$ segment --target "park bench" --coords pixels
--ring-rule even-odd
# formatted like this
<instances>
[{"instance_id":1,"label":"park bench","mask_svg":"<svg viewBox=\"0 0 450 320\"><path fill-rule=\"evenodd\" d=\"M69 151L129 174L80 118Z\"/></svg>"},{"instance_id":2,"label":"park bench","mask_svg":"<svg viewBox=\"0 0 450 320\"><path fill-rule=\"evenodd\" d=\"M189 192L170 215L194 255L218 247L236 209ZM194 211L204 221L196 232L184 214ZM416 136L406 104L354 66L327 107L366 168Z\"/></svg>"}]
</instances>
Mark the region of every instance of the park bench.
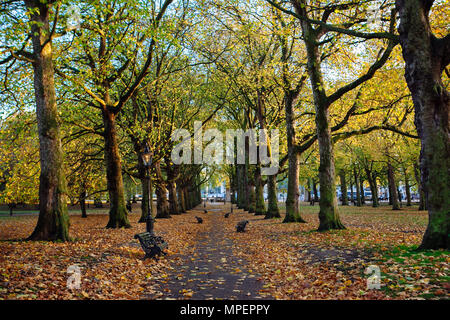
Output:
<instances>
[{"instance_id":1,"label":"park bench","mask_svg":"<svg viewBox=\"0 0 450 320\"><path fill-rule=\"evenodd\" d=\"M144 258L144 259L149 258L156 258L157 255L166 254L164 251L168 246L167 242L164 241L162 237L153 235L148 232L144 232L135 235L134 238L139 240L140 243L142 248L146 254Z\"/></svg>"}]
</instances>

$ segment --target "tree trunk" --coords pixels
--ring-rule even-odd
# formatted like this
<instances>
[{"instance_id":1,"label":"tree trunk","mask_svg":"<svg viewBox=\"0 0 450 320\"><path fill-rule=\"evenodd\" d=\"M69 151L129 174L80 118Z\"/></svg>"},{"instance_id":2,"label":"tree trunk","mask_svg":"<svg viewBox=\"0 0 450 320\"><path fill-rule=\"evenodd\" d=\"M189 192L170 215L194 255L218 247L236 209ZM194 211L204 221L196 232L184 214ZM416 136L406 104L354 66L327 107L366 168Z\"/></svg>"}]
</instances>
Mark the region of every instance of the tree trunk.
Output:
<instances>
[{"instance_id":1,"label":"tree trunk","mask_svg":"<svg viewBox=\"0 0 450 320\"><path fill-rule=\"evenodd\" d=\"M242 164L238 164L236 165L237 193L237 207L240 209L244 209L244 187L243 183L244 179L243 172L243 166Z\"/></svg>"},{"instance_id":2,"label":"tree trunk","mask_svg":"<svg viewBox=\"0 0 450 320\"><path fill-rule=\"evenodd\" d=\"M157 205L157 211L156 218L170 218L169 203L167 199L167 193L166 182L163 180L161 172L160 163L158 162L156 163L155 164L155 168L157 179L156 187Z\"/></svg>"},{"instance_id":3,"label":"tree trunk","mask_svg":"<svg viewBox=\"0 0 450 320\"><path fill-rule=\"evenodd\" d=\"M320 222L318 230L321 231L335 229L343 229L344 227L339 218L335 184L335 172L332 137L331 136L329 108L330 104L327 97L320 67L320 55L317 43L317 34L308 21L302 20L301 23L302 31L307 54L307 67L313 94L313 98L315 107L315 120L320 159L319 172L320 195L319 206L320 204L319 219ZM296 6L296 10L307 18L306 8L300 6Z\"/></svg>"},{"instance_id":4,"label":"tree trunk","mask_svg":"<svg viewBox=\"0 0 450 320\"><path fill-rule=\"evenodd\" d=\"M40 153L39 218L36 226L28 240L50 240L69 241L69 220L67 208L67 186L63 164L63 156L60 137L60 128L58 120L54 79L54 70L52 60L52 44L49 38L50 31L49 22L49 5L45 2L34 0L28 0L24 2L28 8L34 10L30 17L33 54L34 84Z\"/></svg>"},{"instance_id":5,"label":"tree trunk","mask_svg":"<svg viewBox=\"0 0 450 320\"><path fill-rule=\"evenodd\" d=\"M278 206L277 191L277 176L276 174L274 175L270 175L267 177L268 193L268 208L265 217L265 219L277 218L281 218Z\"/></svg>"},{"instance_id":6,"label":"tree trunk","mask_svg":"<svg viewBox=\"0 0 450 320\"><path fill-rule=\"evenodd\" d=\"M422 182L420 178L419 166L418 162L414 163L414 175L418 186L419 200L419 211L426 210L425 197L422 185Z\"/></svg>"},{"instance_id":7,"label":"tree trunk","mask_svg":"<svg viewBox=\"0 0 450 320\"><path fill-rule=\"evenodd\" d=\"M310 190L309 195L309 201L311 206L314 206L314 190L315 186L313 180L310 178L308 178L308 185Z\"/></svg>"},{"instance_id":8,"label":"tree trunk","mask_svg":"<svg viewBox=\"0 0 450 320\"><path fill-rule=\"evenodd\" d=\"M174 165L170 165L171 162L169 157L165 158L166 167L167 179L167 183L169 194L169 206L170 214L181 214L178 202L176 183L175 179L177 178L178 172L178 167Z\"/></svg>"},{"instance_id":9,"label":"tree trunk","mask_svg":"<svg viewBox=\"0 0 450 320\"><path fill-rule=\"evenodd\" d=\"M379 206L378 201L378 194L376 182L376 178L374 172L372 172L369 168L365 168L365 171L368 179L369 185L372 195L372 207L377 207Z\"/></svg>"},{"instance_id":10,"label":"tree trunk","mask_svg":"<svg viewBox=\"0 0 450 320\"><path fill-rule=\"evenodd\" d=\"M353 204L354 205L355 205L354 194L353 188L353 184L351 182L350 184L350 188L351 192L350 190L351 201Z\"/></svg>"},{"instance_id":11,"label":"tree trunk","mask_svg":"<svg viewBox=\"0 0 450 320\"><path fill-rule=\"evenodd\" d=\"M294 124L293 103L294 98L298 95L298 91L292 91L290 90L285 93L284 102L285 108L286 128L286 132L288 152L288 180L286 204L286 214L283 223L298 222L307 222L300 216L299 199L299 154L295 151L296 140Z\"/></svg>"},{"instance_id":12,"label":"tree trunk","mask_svg":"<svg viewBox=\"0 0 450 320\"><path fill-rule=\"evenodd\" d=\"M344 170L340 170L339 176L340 176L341 189L342 201L342 205L348 205L348 199L347 188L345 171Z\"/></svg>"},{"instance_id":13,"label":"tree trunk","mask_svg":"<svg viewBox=\"0 0 450 320\"><path fill-rule=\"evenodd\" d=\"M395 181L395 179L394 170L392 166L388 161L387 167L388 165L388 174L389 192L390 198L392 202L392 209L395 210L400 210L400 206L399 206L397 189Z\"/></svg>"},{"instance_id":14,"label":"tree trunk","mask_svg":"<svg viewBox=\"0 0 450 320\"><path fill-rule=\"evenodd\" d=\"M253 183L251 183L250 185L249 183L247 190L248 188L249 200L249 204L247 210L250 213L255 213L256 197L255 187Z\"/></svg>"},{"instance_id":15,"label":"tree trunk","mask_svg":"<svg viewBox=\"0 0 450 320\"><path fill-rule=\"evenodd\" d=\"M377 177L375 172L373 172L372 175L373 188L372 195L372 206L374 207L379 207L378 194Z\"/></svg>"},{"instance_id":16,"label":"tree trunk","mask_svg":"<svg viewBox=\"0 0 450 320\"><path fill-rule=\"evenodd\" d=\"M265 215L266 212L263 191L263 187L260 168L258 164L255 171L255 215Z\"/></svg>"},{"instance_id":17,"label":"tree trunk","mask_svg":"<svg viewBox=\"0 0 450 320\"><path fill-rule=\"evenodd\" d=\"M249 154L249 143L247 139L245 139L245 163L243 166L243 209L246 211L250 212L252 201L252 193L251 195L252 188L250 179L249 174L249 168L250 170L248 154Z\"/></svg>"},{"instance_id":18,"label":"tree trunk","mask_svg":"<svg viewBox=\"0 0 450 320\"><path fill-rule=\"evenodd\" d=\"M402 194L399 187L397 187L397 191L399 202L400 207L402 207Z\"/></svg>"},{"instance_id":19,"label":"tree trunk","mask_svg":"<svg viewBox=\"0 0 450 320\"><path fill-rule=\"evenodd\" d=\"M186 213L186 206L184 197L184 193L180 184L177 184L177 190L179 202L179 206L181 213Z\"/></svg>"},{"instance_id":20,"label":"tree trunk","mask_svg":"<svg viewBox=\"0 0 450 320\"><path fill-rule=\"evenodd\" d=\"M169 208L169 204L166 196L167 190L165 187L164 183L158 182L156 185L157 206L157 211L156 218L170 218Z\"/></svg>"},{"instance_id":21,"label":"tree trunk","mask_svg":"<svg viewBox=\"0 0 450 320\"><path fill-rule=\"evenodd\" d=\"M404 174L405 187L406 197L406 202L407 200L406 206L410 206L412 205L411 201L411 197L410 186L408 174L406 168L403 168Z\"/></svg>"},{"instance_id":22,"label":"tree trunk","mask_svg":"<svg viewBox=\"0 0 450 320\"><path fill-rule=\"evenodd\" d=\"M361 205L364 205L365 203L365 196L364 185L364 181L360 176L360 191Z\"/></svg>"},{"instance_id":23,"label":"tree trunk","mask_svg":"<svg viewBox=\"0 0 450 320\"><path fill-rule=\"evenodd\" d=\"M360 187L359 177L357 173L356 166L354 169L354 177L356 189L356 206L360 207L361 206L361 202Z\"/></svg>"},{"instance_id":24,"label":"tree trunk","mask_svg":"<svg viewBox=\"0 0 450 320\"><path fill-rule=\"evenodd\" d=\"M319 197L317 186L317 182L313 180L312 181L313 185L311 186L313 186L313 190L314 202L319 202L320 198Z\"/></svg>"},{"instance_id":25,"label":"tree trunk","mask_svg":"<svg viewBox=\"0 0 450 320\"><path fill-rule=\"evenodd\" d=\"M389 185L389 180L388 183L388 190L389 192L388 197L389 195L388 200L388 204L392 206L393 204L392 191L390 183Z\"/></svg>"},{"instance_id":26,"label":"tree trunk","mask_svg":"<svg viewBox=\"0 0 450 320\"><path fill-rule=\"evenodd\" d=\"M237 168L238 167L234 166L232 168L232 173L230 177L230 200L231 204L235 204L237 203L236 196L236 188L237 190L236 183L236 177L237 173L236 172Z\"/></svg>"},{"instance_id":27,"label":"tree trunk","mask_svg":"<svg viewBox=\"0 0 450 320\"><path fill-rule=\"evenodd\" d=\"M338 213L338 209L335 185L335 172L333 151L330 128L329 127L329 115L328 108L325 108L319 104L316 110L316 120L319 148L320 159L319 172L320 194L319 204L320 206L319 218L320 224L318 230L322 231L334 229L344 229L344 227L340 220Z\"/></svg>"},{"instance_id":28,"label":"tree trunk","mask_svg":"<svg viewBox=\"0 0 450 320\"><path fill-rule=\"evenodd\" d=\"M103 111L104 133L105 143L105 156L107 179L107 186L109 194L110 205L109 216L109 221L106 227L109 228L119 228L123 227L127 228L131 227L127 218L127 211L125 203L124 190L122 174L122 168L117 135L116 118L114 113L105 108Z\"/></svg>"},{"instance_id":29,"label":"tree trunk","mask_svg":"<svg viewBox=\"0 0 450 320\"><path fill-rule=\"evenodd\" d=\"M81 217L83 218L87 218L86 203L86 192L85 190L81 192L79 198L80 208L82 213Z\"/></svg>"},{"instance_id":30,"label":"tree trunk","mask_svg":"<svg viewBox=\"0 0 450 320\"><path fill-rule=\"evenodd\" d=\"M169 180L168 184L169 196L169 206L170 214L179 214L181 213L178 205L178 200L175 181Z\"/></svg>"},{"instance_id":31,"label":"tree trunk","mask_svg":"<svg viewBox=\"0 0 450 320\"><path fill-rule=\"evenodd\" d=\"M148 175L147 176L144 172L144 178L141 178L142 193L141 210L141 216L138 222L139 223L145 223L147 222L148 212L148 207L150 204L150 198L149 191L150 183Z\"/></svg>"},{"instance_id":32,"label":"tree trunk","mask_svg":"<svg viewBox=\"0 0 450 320\"><path fill-rule=\"evenodd\" d=\"M402 51L405 62L405 78L412 95L415 108L415 123L421 142L420 168L429 216L429 221L420 249L437 249L442 248L449 249L450 245L450 153L450 127L449 123L450 97L442 82L441 76L444 69L450 61L450 39L448 35L442 39L437 39L432 33L428 19L430 9L434 1L414 0L396 0L396 7L400 16L399 32Z\"/></svg>"},{"instance_id":33,"label":"tree trunk","mask_svg":"<svg viewBox=\"0 0 450 320\"><path fill-rule=\"evenodd\" d=\"M188 190L187 186L183 186L182 190L184 202L185 204L185 208L187 212L189 210L192 209L192 207L189 202L188 194Z\"/></svg>"},{"instance_id":34,"label":"tree trunk","mask_svg":"<svg viewBox=\"0 0 450 320\"><path fill-rule=\"evenodd\" d=\"M292 150L288 157L289 166L288 169L288 183L286 203L286 214L283 223L299 222L303 223L307 222L300 216L299 201L299 155Z\"/></svg>"}]
</instances>

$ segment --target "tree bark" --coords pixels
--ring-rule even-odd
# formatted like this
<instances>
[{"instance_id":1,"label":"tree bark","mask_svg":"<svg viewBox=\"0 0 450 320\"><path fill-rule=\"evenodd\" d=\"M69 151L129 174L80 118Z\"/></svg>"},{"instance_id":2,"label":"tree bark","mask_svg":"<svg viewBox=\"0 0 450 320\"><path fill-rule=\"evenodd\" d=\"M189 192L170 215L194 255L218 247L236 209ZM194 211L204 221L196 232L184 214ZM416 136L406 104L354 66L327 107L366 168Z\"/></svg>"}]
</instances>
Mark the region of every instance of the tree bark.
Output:
<instances>
[{"instance_id":1,"label":"tree bark","mask_svg":"<svg viewBox=\"0 0 450 320\"><path fill-rule=\"evenodd\" d=\"M79 198L80 208L82 213L81 217L83 218L87 218L86 203L86 192L84 189L80 194Z\"/></svg>"},{"instance_id":2,"label":"tree bark","mask_svg":"<svg viewBox=\"0 0 450 320\"><path fill-rule=\"evenodd\" d=\"M418 186L419 200L419 211L426 210L425 195L423 190L422 183L420 176L420 171L418 162L414 163L414 174L416 182Z\"/></svg>"},{"instance_id":3,"label":"tree bark","mask_svg":"<svg viewBox=\"0 0 450 320\"><path fill-rule=\"evenodd\" d=\"M397 185L397 191L399 202L400 208L402 208L402 194L399 187Z\"/></svg>"},{"instance_id":4,"label":"tree bark","mask_svg":"<svg viewBox=\"0 0 450 320\"><path fill-rule=\"evenodd\" d=\"M178 200L175 181L170 180L168 181L169 199L169 208L170 214L179 214L181 213L178 205Z\"/></svg>"},{"instance_id":5,"label":"tree bark","mask_svg":"<svg viewBox=\"0 0 450 320\"><path fill-rule=\"evenodd\" d=\"M310 194L309 201L311 206L314 206L315 198L314 192L315 186L313 179L309 178L308 179L308 184L310 189L309 196Z\"/></svg>"},{"instance_id":6,"label":"tree bark","mask_svg":"<svg viewBox=\"0 0 450 320\"><path fill-rule=\"evenodd\" d=\"M179 214L181 213L179 208L178 201L176 186L176 179L178 174L178 170L176 166L175 165L171 165L170 158L166 156L165 160L166 166L167 179L167 183L169 194L169 206L170 214Z\"/></svg>"},{"instance_id":7,"label":"tree bark","mask_svg":"<svg viewBox=\"0 0 450 320\"><path fill-rule=\"evenodd\" d=\"M155 163L155 170L157 178L156 188L157 204L157 211L156 218L170 218L169 203L167 199L167 192L166 183L163 178L161 173L160 162L156 162L158 163ZM189 202L192 203L192 201Z\"/></svg>"},{"instance_id":8,"label":"tree bark","mask_svg":"<svg viewBox=\"0 0 450 320\"><path fill-rule=\"evenodd\" d=\"M319 206L320 204L319 219L320 222L318 230L322 231L334 229L345 229L339 218L335 184L335 169L333 151L333 146L331 134L329 109L330 103L327 97L320 67L321 63L318 42L318 33L307 20L301 20L301 25L307 56L307 67L313 94L313 98L315 107L315 120L320 159L319 172L320 195ZM307 13L303 3L293 2L294 6L298 13L307 18Z\"/></svg>"},{"instance_id":9,"label":"tree bark","mask_svg":"<svg viewBox=\"0 0 450 320\"><path fill-rule=\"evenodd\" d=\"M317 182L313 180L312 179L313 194L314 198L313 196L314 202L319 202L320 198L319 197L317 186Z\"/></svg>"},{"instance_id":10,"label":"tree bark","mask_svg":"<svg viewBox=\"0 0 450 320\"><path fill-rule=\"evenodd\" d=\"M178 195L179 203L180 212L182 213L186 213L186 206L184 197L184 193L180 184L177 184L177 191Z\"/></svg>"},{"instance_id":11,"label":"tree bark","mask_svg":"<svg viewBox=\"0 0 450 320\"><path fill-rule=\"evenodd\" d=\"M376 178L375 174L373 171L366 167L365 170L369 184L370 189L372 194L372 207L377 207L379 206L378 199L378 194Z\"/></svg>"},{"instance_id":12,"label":"tree bark","mask_svg":"<svg viewBox=\"0 0 450 320\"><path fill-rule=\"evenodd\" d=\"M245 164L242 165L243 167L243 208L245 211L252 212L251 209L253 199L252 198L252 192L253 187L251 184L251 180L249 176L249 170L250 168L248 154L249 156L249 144L248 139L245 139Z\"/></svg>"},{"instance_id":13,"label":"tree bark","mask_svg":"<svg viewBox=\"0 0 450 320\"><path fill-rule=\"evenodd\" d=\"M342 201L342 205L347 205L349 204L348 201L347 187L345 170L341 169L339 174L340 178L341 187Z\"/></svg>"},{"instance_id":14,"label":"tree bark","mask_svg":"<svg viewBox=\"0 0 450 320\"><path fill-rule=\"evenodd\" d=\"M421 142L420 168L429 216L429 222L420 247L422 249L437 249L442 248L449 249L450 245L450 128L449 120L450 104L450 96L443 84L441 76L443 71L450 61L450 39L449 35L442 39L435 38L431 30L428 17L433 1L417 0L396 0L396 7L400 16L400 23L398 28L403 55L405 62L405 78L412 95L415 108L415 123Z\"/></svg>"},{"instance_id":15,"label":"tree bark","mask_svg":"<svg viewBox=\"0 0 450 320\"><path fill-rule=\"evenodd\" d=\"M372 175L373 188L372 195L372 205L373 207L377 207L379 206L378 193L377 179L376 172L373 172Z\"/></svg>"},{"instance_id":16,"label":"tree bark","mask_svg":"<svg viewBox=\"0 0 450 320\"><path fill-rule=\"evenodd\" d=\"M237 203L236 196L236 188L237 190L236 183L236 172L237 168L238 167L234 166L232 168L232 173L230 177L230 200L231 204L235 204Z\"/></svg>"},{"instance_id":17,"label":"tree bark","mask_svg":"<svg viewBox=\"0 0 450 320\"><path fill-rule=\"evenodd\" d=\"M157 182L156 186L157 206L157 211L156 218L170 218L169 208L169 204L166 196L167 190L165 187L164 183Z\"/></svg>"},{"instance_id":18,"label":"tree bark","mask_svg":"<svg viewBox=\"0 0 450 320\"><path fill-rule=\"evenodd\" d=\"M237 164L236 166L237 186L237 207L240 209L244 209L245 205L244 204L244 180L243 165L241 164Z\"/></svg>"},{"instance_id":19,"label":"tree bark","mask_svg":"<svg viewBox=\"0 0 450 320\"><path fill-rule=\"evenodd\" d=\"M116 119L116 115L105 107L103 110L104 133L105 143L105 156L107 179L107 186L109 194L110 205L109 216L109 221L106 227L109 228L119 228L123 227L127 228L131 227L128 221L125 202L121 160L117 135Z\"/></svg>"},{"instance_id":20,"label":"tree bark","mask_svg":"<svg viewBox=\"0 0 450 320\"><path fill-rule=\"evenodd\" d=\"M255 213L256 197L255 187L253 183L254 182L250 182L247 187L248 193L249 202L247 210L250 213Z\"/></svg>"},{"instance_id":21,"label":"tree bark","mask_svg":"<svg viewBox=\"0 0 450 320\"><path fill-rule=\"evenodd\" d=\"M148 176L144 174L144 176L141 180L142 193L141 208L141 215L139 220L138 223L145 223L147 222L148 212L148 207L150 203L149 186L150 181Z\"/></svg>"},{"instance_id":22,"label":"tree bark","mask_svg":"<svg viewBox=\"0 0 450 320\"><path fill-rule=\"evenodd\" d=\"M274 175L270 175L267 177L268 193L268 208L265 217L265 219L277 218L281 217L278 206L277 191L277 176L276 174Z\"/></svg>"},{"instance_id":23,"label":"tree bark","mask_svg":"<svg viewBox=\"0 0 450 320\"><path fill-rule=\"evenodd\" d=\"M405 169L407 168L403 168L404 174L405 187L406 195L406 206L411 206L412 204L411 199L410 184L407 170Z\"/></svg>"},{"instance_id":24,"label":"tree bark","mask_svg":"<svg viewBox=\"0 0 450 320\"><path fill-rule=\"evenodd\" d=\"M294 148L296 144L293 109L293 98L299 93L291 91L285 94L285 103L286 125L288 156L288 182L286 204L286 214L283 223L298 222L307 222L300 216L299 199L299 155Z\"/></svg>"},{"instance_id":25,"label":"tree bark","mask_svg":"<svg viewBox=\"0 0 450 320\"><path fill-rule=\"evenodd\" d=\"M186 210L188 210L192 209L192 206L190 202L189 201L188 192L188 188L187 186L183 186L182 190L183 194L184 202L185 202L185 206Z\"/></svg>"},{"instance_id":26,"label":"tree bark","mask_svg":"<svg viewBox=\"0 0 450 320\"><path fill-rule=\"evenodd\" d=\"M360 207L362 205L361 203L360 186L359 177L355 166L354 169L354 177L356 189L356 206Z\"/></svg>"},{"instance_id":27,"label":"tree bark","mask_svg":"<svg viewBox=\"0 0 450 320\"><path fill-rule=\"evenodd\" d=\"M300 216L299 203L299 155L291 149L291 153L287 156L289 157L288 162L289 167L288 170L288 183L286 203L286 214L283 223L299 222L303 223L307 222Z\"/></svg>"},{"instance_id":28,"label":"tree bark","mask_svg":"<svg viewBox=\"0 0 450 320\"><path fill-rule=\"evenodd\" d=\"M360 193L361 205L364 205L365 204L365 200L364 183L364 178L363 180L361 176L360 177Z\"/></svg>"},{"instance_id":29,"label":"tree bark","mask_svg":"<svg viewBox=\"0 0 450 320\"><path fill-rule=\"evenodd\" d=\"M261 175L261 170L258 164L255 171L255 215L265 215L266 212L263 191L263 187Z\"/></svg>"},{"instance_id":30,"label":"tree bark","mask_svg":"<svg viewBox=\"0 0 450 320\"><path fill-rule=\"evenodd\" d=\"M388 174L389 192L390 198L392 202L392 209L395 210L400 210L399 202L398 201L398 197L397 186L396 186L394 170L389 161L387 165L388 169Z\"/></svg>"},{"instance_id":31,"label":"tree bark","mask_svg":"<svg viewBox=\"0 0 450 320\"><path fill-rule=\"evenodd\" d=\"M34 86L40 150L40 158L39 215L37 224L33 232L28 239L32 240L69 241L69 220L67 208L67 186L63 164L63 155L61 146L60 129L58 118L54 79L54 71L52 59L52 43L50 38L49 15L50 4L35 0L25 0L26 6L33 11L30 16L32 45L33 49Z\"/></svg>"}]
</instances>

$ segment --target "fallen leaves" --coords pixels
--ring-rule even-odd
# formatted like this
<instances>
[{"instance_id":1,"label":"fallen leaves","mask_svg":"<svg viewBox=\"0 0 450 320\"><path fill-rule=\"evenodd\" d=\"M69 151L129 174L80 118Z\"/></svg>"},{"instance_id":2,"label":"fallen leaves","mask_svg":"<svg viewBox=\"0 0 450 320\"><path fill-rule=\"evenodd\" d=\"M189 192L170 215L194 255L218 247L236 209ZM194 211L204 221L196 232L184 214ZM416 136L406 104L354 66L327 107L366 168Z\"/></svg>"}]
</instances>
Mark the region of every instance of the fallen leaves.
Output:
<instances>
[{"instance_id":1,"label":"fallen leaves","mask_svg":"<svg viewBox=\"0 0 450 320\"><path fill-rule=\"evenodd\" d=\"M341 218L348 229L328 232L316 232L318 225L317 213L318 207L307 207L301 209L303 217L307 220L308 224L283 224L281 219L270 220L258 219L240 210L227 221L227 231L234 240L235 254L245 258L256 272L261 275L265 284L264 288L273 296L280 299L412 299L449 297L448 283L449 279L449 251L428 252L427 259L411 252L420 242L426 225L427 214L409 208L394 213L389 207L376 208L366 207L361 208L349 207L341 209ZM363 271L371 264L377 265L381 271L381 290L367 289L367 276ZM243 219L251 220L247 233L238 234L233 231L234 223ZM407 254L409 259L397 259L403 254Z\"/></svg>"},{"instance_id":2,"label":"fallen leaves","mask_svg":"<svg viewBox=\"0 0 450 320\"><path fill-rule=\"evenodd\" d=\"M178 252L191 252L199 226L191 222L191 215L179 215L169 219L158 220L155 226L156 234L163 236L170 246L167 256L156 261L149 259L142 261L144 253L133 236L145 229L145 224L138 224L139 214L131 214L129 217L132 223L132 228L119 230L105 229L108 219L107 214L92 214L86 219L71 215L70 235L74 238L74 242L62 243L21 241L17 239L25 238L32 232L37 220L37 216L29 216L12 219L0 219L0 252L0 299L139 299L144 292L152 293L152 284L163 279L170 270L171 258ZM66 269L72 265L79 265L81 273L81 289L67 289L66 282L70 275Z\"/></svg>"},{"instance_id":3,"label":"fallen leaves","mask_svg":"<svg viewBox=\"0 0 450 320\"><path fill-rule=\"evenodd\" d=\"M131 214L132 229L106 230L107 214L94 214L85 219L71 215L71 235L76 241L67 243L27 242L19 240L29 235L36 224L37 216L29 216L12 219L0 219L0 294L0 299L113 299L170 298L173 292L186 299L194 298L202 290L204 299L217 298L209 293L229 285L224 278L210 279L211 273L216 277L221 274L233 275L238 287L229 289L228 298L257 295L285 299L448 299L450 287L449 266L450 260L449 251L413 251L420 242L427 220L426 214L410 209L394 212L390 208L350 207L341 210L341 217L348 230L317 232L317 207L302 207L302 214L308 224L282 224L281 219L267 220L237 210L227 219L222 219L222 212L212 212L206 216L219 215L220 237L207 233L213 225L208 217L202 225L193 222L196 211L156 221L155 232L169 243L168 255L157 260L142 260L144 253L133 236L145 228L144 224L137 224L138 215ZM366 269L370 264L379 267L381 274L381 290L368 289ZM67 268L72 265L79 265L81 273L81 289L68 289L66 285L69 275ZM260 285L257 293L238 285L247 279L259 280ZM244 219L251 221L245 233L235 233L236 222ZM174 282L177 289L164 287Z\"/></svg>"}]
</instances>

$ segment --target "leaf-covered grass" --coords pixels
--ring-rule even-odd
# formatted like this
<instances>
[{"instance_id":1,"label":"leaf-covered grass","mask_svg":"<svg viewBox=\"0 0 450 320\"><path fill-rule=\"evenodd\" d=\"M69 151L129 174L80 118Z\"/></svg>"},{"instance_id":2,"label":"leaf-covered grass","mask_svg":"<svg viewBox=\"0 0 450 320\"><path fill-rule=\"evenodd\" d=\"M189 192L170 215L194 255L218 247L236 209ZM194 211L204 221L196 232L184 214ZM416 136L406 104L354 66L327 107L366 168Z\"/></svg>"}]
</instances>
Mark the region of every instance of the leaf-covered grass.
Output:
<instances>
[{"instance_id":1,"label":"leaf-covered grass","mask_svg":"<svg viewBox=\"0 0 450 320\"><path fill-rule=\"evenodd\" d=\"M386 280L386 285L384 288L386 292L395 296L405 296L404 290L415 291L419 292L419 296L425 298L432 298L437 297L439 298L448 297L448 290L450 287L450 278L448 270L448 264L450 261L450 252L446 250L435 250L417 251L417 245L403 246L397 246L386 252L380 259L380 263L387 264L398 264L403 266L401 274L388 272L384 273Z\"/></svg>"},{"instance_id":2,"label":"leaf-covered grass","mask_svg":"<svg viewBox=\"0 0 450 320\"><path fill-rule=\"evenodd\" d=\"M138 224L139 216L137 207L129 217L133 228L114 230L105 228L108 220L106 209L97 211L97 214L82 218L78 215L70 217L70 235L74 241L65 243L51 242L31 242L22 240L30 235L37 222L37 216L17 216L0 220L0 299L139 299L143 293L151 293L153 284L162 279L173 268L169 265L179 252L190 253L198 231L203 226L193 223L193 214L175 216L171 219L158 220L155 224L156 235L162 235L169 243L168 255L157 261L149 260L143 261L144 254L137 241L133 239L134 234L145 231L145 224ZM66 282L70 275L66 269L72 265L78 265L81 269L81 289L67 289ZM207 226L208 222L204 222L203 228Z\"/></svg>"},{"instance_id":3,"label":"leaf-covered grass","mask_svg":"<svg viewBox=\"0 0 450 320\"><path fill-rule=\"evenodd\" d=\"M417 211L417 207L405 207L399 211L392 211L387 205L379 208L363 207L340 207L342 221L348 229L317 233L318 221L318 206L301 206L301 213L307 223L282 224L282 218L268 220L237 210L227 219L222 217L224 212L229 212L229 204L218 211L209 210L207 215L200 211L193 211L167 219L156 220L155 232L169 242L169 254L157 262L150 260L142 261L143 253L133 236L145 229L145 225L137 223L139 216L136 208L130 218L133 228L116 230L104 229L108 219L106 209L97 211L86 219L71 214L70 234L74 241L67 243L29 242L20 240L31 234L38 217L27 215L0 219L0 299L138 299L144 296L165 297L165 291L157 292L172 274L179 273L179 267L189 265L184 259L200 259L195 253L195 244L212 230L211 215L219 215L225 238L231 239L231 252L236 258L246 262L246 266L242 273L254 275L262 281L260 294L282 299L449 299L449 268L450 256L448 251L417 251L427 223L427 213ZM82 272L82 285L79 291L67 289L68 265L80 265ZM371 265L379 267L381 274L381 290L368 289L366 268ZM245 219L249 220L246 233L236 233L235 228L237 222ZM196 224L194 215L202 215L203 224ZM222 242L217 242L217 250L221 250ZM199 270L191 270L187 273L195 273ZM191 292L184 297L190 298ZM217 261L218 268L222 262Z\"/></svg>"},{"instance_id":4,"label":"leaf-covered grass","mask_svg":"<svg viewBox=\"0 0 450 320\"><path fill-rule=\"evenodd\" d=\"M427 251L419 252L415 250L420 243L427 224L427 212L418 211L416 207L404 207L398 212L385 205L375 209L369 206L357 207L340 207L341 218L347 229L324 232L317 232L318 222L318 206L303 205L300 210L307 224L282 224L282 218L269 221L261 219L251 221L248 233L234 236L237 250L241 256L246 258L266 283L271 283L266 288L271 295L283 299L415 299L430 298L449 299L449 269L450 256L448 251ZM364 272L369 265L375 265L381 269L381 290L367 288L367 276ZM252 219L244 213L240 218Z\"/></svg>"}]
</instances>

